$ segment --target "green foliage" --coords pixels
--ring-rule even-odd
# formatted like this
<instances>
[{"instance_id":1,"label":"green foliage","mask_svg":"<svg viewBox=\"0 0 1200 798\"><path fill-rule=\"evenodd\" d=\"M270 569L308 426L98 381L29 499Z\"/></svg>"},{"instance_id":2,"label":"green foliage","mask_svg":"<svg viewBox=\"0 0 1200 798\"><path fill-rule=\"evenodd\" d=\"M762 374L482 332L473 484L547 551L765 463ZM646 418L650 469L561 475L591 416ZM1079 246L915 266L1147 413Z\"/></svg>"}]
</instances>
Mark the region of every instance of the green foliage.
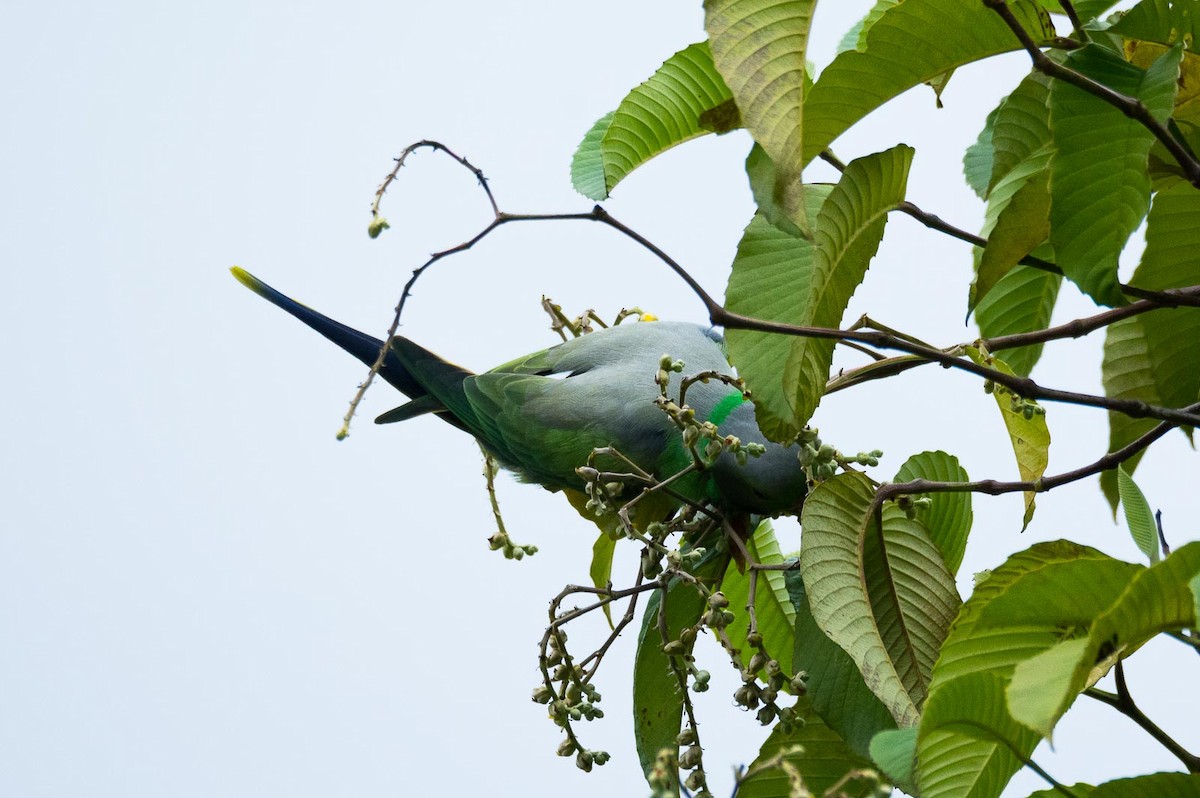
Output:
<instances>
[{"instance_id":1,"label":"green foliage","mask_svg":"<svg viewBox=\"0 0 1200 798\"><path fill-rule=\"evenodd\" d=\"M726 327L728 351L764 435L778 442L798 441L810 489L801 512L802 548L786 556L769 521L733 516L704 527L712 507L633 529L603 518L590 569L595 591L608 590L615 547L628 537L643 549L637 595L648 592L634 669L634 733L654 796L711 795L686 697L708 686L692 646L697 634L712 634L742 679L733 700L771 728L737 795L873 794L872 770L920 798L997 798L1082 692L1160 633L1195 646L1200 602L1200 543L1185 543L1163 557L1151 507L1131 477L1151 437L1176 426L1189 435L1200 401L1200 139L1200 58L1195 51L1200 14L1194 2L1148 0L1102 21L1113 0L1079 0L1071 5L1083 30L1055 31L1050 15L1072 10L1053 0L880 0L841 40L838 55L819 73L808 61L815 0L706 0L703 17L708 39L677 53L586 134L571 163L573 184L597 201L653 156L700 135L744 127L754 142L745 165L755 209L731 265L723 308L709 309ZM839 331L847 306L877 255L889 214L900 208L930 223L930 216L906 201L915 151L903 144L840 164L828 148L875 109L913 87L974 81L981 72L957 69L1024 47L1036 64L989 113L962 159L965 181L984 204L981 240L951 229L975 262L963 311L974 316L981 338L934 346L895 330ZM826 392L892 376L929 360L974 373L1001 413L980 410L973 434L1007 434L1020 476L989 474L972 483L957 458L939 450L914 453L887 484L858 469L878 465L877 451L845 459L807 427ZM1035 544L980 577L964 602L955 583L974 520L971 492L1024 493L1023 529L1033 518L1037 493L1096 475L1115 512L1119 495L1131 534L1151 565L1128 564L1071 540ZM1065 451L1071 470L1047 475L1051 442L1045 398L1108 408L1110 456L1090 462ZM1049 391L1027 379L1046 347L1099 330L1105 333L1100 397ZM1200 795L1200 776L1162 773L1069 788L1077 796ZM1064 277L1102 308L1097 315L1050 328ZM836 340L880 353L868 365L829 377ZM1119 280L1118 261L1144 218L1147 246L1127 286ZM805 182L805 168L820 155L842 172L834 186ZM747 318L789 325L791 335L748 330ZM679 427L704 426L675 407ZM641 497L671 490L667 479ZM1086 541L1093 529L1063 530Z\"/></svg>"},{"instance_id":2,"label":"green foliage","mask_svg":"<svg viewBox=\"0 0 1200 798\"><path fill-rule=\"evenodd\" d=\"M882 511L882 526L872 502L874 491L867 477L851 471L821 484L807 497L802 516L801 568L813 615L826 633L854 659L873 693L886 705L900 727L914 724L928 691L933 662L961 600L939 552L919 520L910 520L892 506Z\"/></svg>"},{"instance_id":3,"label":"green foliage","mask_svg":"<svg viewBox=\"0 0 1200 798\"><path fill-rule=\"evenodd\" d=\"M1105 101L1072 85L1056 81L1051 90L1050 117L1056 152L1051 162L1051 243L1064 274L1100 304L1117 305L1124 301L1117 287L1117 257L1148 208L1150 191L1147 161L1153 138L1152 132ZM1158 120L1164 120L1172 110L1181 49L1171 50L1144 72L1100 45L1091 45L1068 55L1065 65L1123 94L1139 99Z\"/></svg>"},{"instance_id":4,"label":"green foliage","mask_svg":"<svg viewBox=\"0 0 1200 798\"><path fill-rule=\"evenodd\" d=\"M795 238L790 244L786 236L760 223L748 228L733 268L729 292L730 309L736 312L769 298L763 317L804 326L836 328L854 291L861 282L882 238L887 212L902 201L913 150L902 146L857 160L848 165L840 181L821 202L813 220L813 240ZM739 363L743 377L755 393L758 417L765 434L779 441L794 437L815 411L830 373L834 342L828 339L774 336L735 331L729 339L735 361L743 352L751 356ZM819 202L822 190L806 191L807 202Z\"/></svg>"},{"instance_id":5,"label":"green foliage","mask_svg":"<svg viewBox=\"0 0 1200 798\"><path fill-rule=\"evenodd\" d=\"M1124 467L1120 465L1117 470L1118 476L1118 491L1126 522L1132 537L1140 550L1146 555L1152 565L1160 560L1160 546L1154 517L1145 496Z\"/></svg>"},{"instance_id":6,"label":"green foliage","mask_svg":"<svg viewBox=\"0 0 1200 798\"><path fill-rule=\"evenodd\" d=\"M808 34L817 0L705 0L705 22L715 64L731 90L745 126L778 169L777 187L782 191L782 205L797 224L805 225L800 177L804 163L801 137L805 94L810 83L807 78L805 57ZM745 24L750 17L755 24Z\"/></svg>"},{"instance_id":7,"label":"green foliage","mask_svg":"<svg viewBox=\"0 0 1200 798\"><path fill-rule=\"evenodd\" d=\"M1016 459L1021 482L1035 482L1042 477L1049 463L1050 434L1044 414L1008 390L993 387L992 392L1009 435ZM971 347L967 352L975 362L987 365L1001 373L1010 375L1016 373L1003 360L990 355L986 355ZM1025 495L1025 510L1021 530L1027 528L1034 514L1036 491L1026 490Z\"/></svg>"},{"instance_id":8,"label":"green foliage","mask_svg":"<svg viewBox=\"0 0 1200 798\"><path fill-rule=\"evenodd\" d=\"M701 116L731 99L729 91L713 65L708 43L702 42L690 46L669 58L652 77L629 93L614 112L601 118L587 133L577 150L572 163L572 182L577 190L594 200L606 199L615 186L638 166L669 148L710 132L701 122Z\"/></svg>"}]
</instances>

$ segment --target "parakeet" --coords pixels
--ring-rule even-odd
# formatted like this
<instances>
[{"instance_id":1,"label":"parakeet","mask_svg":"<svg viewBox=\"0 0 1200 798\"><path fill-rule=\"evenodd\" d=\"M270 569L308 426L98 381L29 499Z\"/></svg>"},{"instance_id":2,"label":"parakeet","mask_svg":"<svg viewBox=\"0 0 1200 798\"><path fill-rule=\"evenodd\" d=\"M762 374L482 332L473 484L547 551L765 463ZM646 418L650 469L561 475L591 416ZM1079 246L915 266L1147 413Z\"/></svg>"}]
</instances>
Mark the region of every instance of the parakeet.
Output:
<instances>
[{"instance_id":1,"label":"parakeet","mask_svg":"<svg viewBox=\"0 0 1200 798\"><path fill-rule=\"evenodd\" d=\"M653 400L661 394L655 378L664 354L684 363L683 374L672 373L667 395L677 398L680 378L707 371L732 374L719 333L691 323L654 321L631 323L601 329L477 374L452 364L403 337L392 337L379 375L411 400L378 418L376 423L391 423L430 413L473 435L496 460L524 480L552 489L584 490L584 481L577 472L597 447L612 447L659 480L672 476L693 462L679 428ZM688 475L670 487L681 496L736 514L776 514L799 511L808 484L795 448L767 441L756 423L753 404L736 388L712 379L691 384L685 398L699 420L716 424L720 434L763 445L766 451L739 464L731 453L722 453L710 467ZM252 291L300 320L366 364L374 364L384 342L335 321L287 297L236 266L232 274ZM614 457L596 465L603 470L628 472Z\"/></svg>"}]
</instances>

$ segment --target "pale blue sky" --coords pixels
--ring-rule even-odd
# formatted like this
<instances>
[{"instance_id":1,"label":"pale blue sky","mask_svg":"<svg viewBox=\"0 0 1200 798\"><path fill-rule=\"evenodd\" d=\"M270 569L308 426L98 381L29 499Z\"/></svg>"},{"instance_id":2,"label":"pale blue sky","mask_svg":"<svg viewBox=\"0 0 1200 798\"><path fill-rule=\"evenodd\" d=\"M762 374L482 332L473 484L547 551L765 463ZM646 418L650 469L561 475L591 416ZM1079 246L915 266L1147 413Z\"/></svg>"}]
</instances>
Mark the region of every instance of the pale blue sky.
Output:
<instances>
[{"instance_id":1,"label":"pale blue sky","mask_svg":"<svg viewBox=\"0 0 1200 798\"><path fill-rule=\"evenodd\" d=\"M234 263L341 320L381 334L406 276L429 252L463 240L488 220L488 209L468 176L428 153L416 156L384 204L394 228L376 242L365 235L372 192L403 145L426 136L444 141L484 169L506 211L582 211L591 206L569 187L568 160L582 133L673 52L702 37L699 3L206 3L7 3L0 10L0 258L9 285L0 295L8 362L0 402L11 427L0 458L0 788L3 796L359 796L485 792L492 795L639 795L643 789L629 733L629 640L615 648L599 679L608 717L586 729L588 744L613 752L613 761L588 776L553 755L559 732L529 700L547 600L567 582L585 582L593 534L558 496L504 479L500 491L513 537L542 547L535 559L511 564L485 548L493 526L473 442L433 419L379 429L368 420L396 401L387 385L373 390L348 442L333 437L364 368L237 285L227 272ZM584 223L506 228L471 254L439 265L418 288L404 333L466 366L483 368L553 342L537 303L544 292L572 310L640 304L664 317L702 321L702 308L654 259L612 233ZM929 369L880 386L831 396L815 418L826 438L849 450L883 448L886 478L913 452L939 447L960 455L973 478L1016 474L992 401L970 377ZM699 141L660 158L622 184L607 209L667 249L717 295L751 205L741 166L749 140L741 133ZM965 70L950 83L940 112L924 89L886 107L836 145L845 159L904 142L917 146L910 198L970 229L982 211L961 181L958 155L1026 62L1016 55ZM965 247L896 217L847 319L865 312L943 345L972 338L962 323L971 257ZM1033 527L1021 536L1019 498L980 499L962 580L1034 541L1068 536L1132 560L1137 553L1089 481L1043 497ZM1036 758L1064 782L1177 766L1125 721L1099 726L1109 710L1087 705L1060 726L1057 755L1041 749ZM1196 535L1195 456L1173 435L1147 458L1139 474L1176 543ZM750 761L762 736L754 720L731 707L720 654L708 650L710 669L725 681L701 698L709 768L719 793L729 786L727 766ZM1192 663L1175 647L1155 643L1129 667L1133 687L1149 713L1183 738L1193 727L1159 675ZM1097 410L1051 407L1054 471L1095 459L1108 437ZM1056 386L1098 391L1098 338L1054 347L1037 374ZM817 19L818 65L869 1L826 3ZM1069 296L1063 313L1085 314L1090 304ZM785 549L799 545L796 528L783 526ZM1022 774L1013 796L1039 784Z\"/></svg>"}]
</instances>

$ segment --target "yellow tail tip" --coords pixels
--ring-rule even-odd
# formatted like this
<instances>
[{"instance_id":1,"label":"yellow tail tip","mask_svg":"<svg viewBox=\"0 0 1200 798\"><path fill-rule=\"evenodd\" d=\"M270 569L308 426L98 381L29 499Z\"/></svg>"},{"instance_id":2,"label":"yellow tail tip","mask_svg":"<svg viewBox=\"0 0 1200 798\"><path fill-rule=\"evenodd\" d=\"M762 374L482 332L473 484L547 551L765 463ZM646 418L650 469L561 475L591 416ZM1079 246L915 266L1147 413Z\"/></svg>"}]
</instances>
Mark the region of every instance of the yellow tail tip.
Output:
<instances>
[{"instance_id":1,"label":"yellow tail tip","mask_svg":"<svg viewBox=\"0 0 1200 798\"><path fill-rule=\"evenodd\" d=\"M265 284L249 272L237 266L231 266L230 271L236 280L255 293L261 295L264 293Z\"/></svg>"}]
</instances>

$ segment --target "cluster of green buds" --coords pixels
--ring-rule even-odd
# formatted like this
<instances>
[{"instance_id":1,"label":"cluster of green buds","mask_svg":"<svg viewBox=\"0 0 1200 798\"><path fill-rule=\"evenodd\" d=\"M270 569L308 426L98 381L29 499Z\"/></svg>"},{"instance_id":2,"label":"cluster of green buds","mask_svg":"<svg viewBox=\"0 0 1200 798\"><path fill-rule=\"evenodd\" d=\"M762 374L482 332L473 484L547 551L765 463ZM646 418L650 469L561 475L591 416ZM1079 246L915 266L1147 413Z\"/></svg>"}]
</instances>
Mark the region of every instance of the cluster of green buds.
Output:
<instances>
[{"instance_id":1,"label":"cluster of green buds","mask_svg":"<svg viewBox=\"0 0 1200 798\"><path fill-rule=\"evenodd\" d=\"M904 511L905 515L909 520L913 520L919 511L925 511L932 507L933 501L930 496L919 496L901 495L895 499L897 507Z\"/></svg>"},{"instance_id":2,"label":"cluster of green buds","mask_svg":"<svg viewBox=\"0 0 1200 798\"><path fill-rule=\"evenodd\" d=\"M489 549L493 551L501 550L505 558L518 561L527 556L532 556L537 553L538 549L537 545L522 545L514 543L505 531L498 531L488 538Z\"/></svg>"},{"instance_id":3,"label":"cluster of green buds","mask_svg":"<svg viewBox=\"0 0 1200 798\"><path fill-rule=\"evenodd\" d=\"M606 482L602 479L603 473L591 465L576 468L576 473L584 482L584 489L588 498L585 507L599 517L610 513L614 511L624 487L620 482L610 481Z\"/></svg>"},{"instance_id":4,"label":"cluster of green buds","mask_svg":"<svg viewBox=\"0 0 1200 798\"><path fill-rule=\"evenodd\" d=\"M729 601L723 592L718 591L711 594L707 601L708 609L701 617L701 624L715 630L722 630L735 620L735 615L729 608Z\"/></svg>"},{"instance_id":5,"label":"cluster of green buds","mask_svg":"<svg viewBox=\"0 0 1200 798\"><path fill-rule=\"evenodd\" d=\"M806 426L797 437L797 443L800 448L798 456L801 465L805 470L811 482L820 483L833 477L839 468L846 469L853 465L876 467L884 453L880 450L874 450L867 452L860 452L852 456L847 456L830 444L823 443L816 428Z\"/></svg>"},{"instance_id":6,"label":"cluster of green buds","mask_svg":"<svg viewBox=\"0 0 1200 798\"><path fill-rule=\"evenodd\" d=\"M1031 420L1036 416L1044 416L1046 411L1044 407L1034 400L1023 397L1005 386L998 384L991 380L986 380L983 385L986 393L994 393L1000 396L1008 395L1010 402L1010 411L1015 414L1021 415L1027 420Z\"/></svg>"},{"instance_id":7,"label":"cluster of green buds","mask_svg":"<svg viewBox=\"0 0 1200 798\"><path fill-rule=\"evenodd\" d=\"M586 749L581 746L571 726L572 722L585 720L590 721L604 717L604 712L597 705L601 700L601 693L589 682L585 681L582 669L573 663L571 656L565 651L566 633L560 629L554 629L549 635L544 663L545 668L551 673L549 679L536 687L531 697L534 702L547 706L550 718L560 727L567 731L567 736L556 751L559 756L576 755L576 763L579 768L589 772L594 765L604 765L611 756L604 751Z\"/></svg>"},{"instance_id":8,"label":"cluster of green buds","mask_svg":"<svg viewBox=\"0 0 1200 798\"><path fill-rule=\"evenodd\" d=\"M684 781L684 786L698 796L712 796L707 787L706 776L703 766L703 754L695 728L688 724L676 737L676 743L679 747L678 764L679 769L692 771Z\"/></svg>"},{"instance_id":9,"label":"cluster of green buds","mask_svg":"<svg viewBox=\"0 0 1200 798\"><path fill-rule=\"evenodd\" d=\"M671 398L668 393L672 373L682 373L685 366L684 361L674 360L668 355L662 355L655 380L661 394L655 399L656 405L665 412L682 432L683 443L701 467L711 467L723 453L729 451L740 465L744 465L750 457L756 457L765 452L765 446L755 443L744 443L735 436L720 434L716 425L711 422L698 420L693 408L685 403L686 389L693 382L707 383L712 379L718 379L740 388L741 384L736 378L707 372L684 380L680 390L680 397L678 401Z\"/></svg>"}]
</instances>

